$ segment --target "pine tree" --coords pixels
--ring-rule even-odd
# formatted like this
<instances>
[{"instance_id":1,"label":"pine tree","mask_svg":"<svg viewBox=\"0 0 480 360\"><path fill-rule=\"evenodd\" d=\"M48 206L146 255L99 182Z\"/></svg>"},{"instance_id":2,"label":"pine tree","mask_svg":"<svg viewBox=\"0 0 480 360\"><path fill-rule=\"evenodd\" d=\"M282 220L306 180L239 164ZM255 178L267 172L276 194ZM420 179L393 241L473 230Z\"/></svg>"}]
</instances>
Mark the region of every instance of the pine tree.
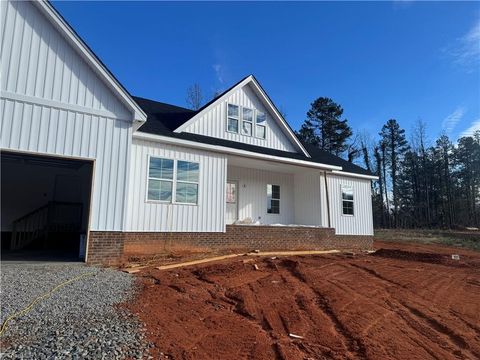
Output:
<instances>
[{"instance_id":1,"label":"pine tree","mask_svg":"<svg viewBox=\"0 0 480 360\"><path fill-rule=\"evenodd\" d=\"M380 134L382 143L385 147L386 157L386 161L390 167L390 174L392 186L394 225L396 227L398 223L398 208L399 204L398 193L398 166L408 148L408 144L405 135L405 130L401 129L398 123L395 119L390 119L382 128Z\"/></svg>"},{"instance_id":2,"label":"pine tree","mask_svg":"<svg viewBox=\"0 0 480 360\"><path fill-rule=\"evenodd\" d=\"M310 109L307 113L307 119L302 126L298 134L301 140L307 143L317 146L321 149L329 152L340 157L348 148L348 139L352 136L352 131L346 119L342 119L343 111L342 107L329 98L320 97L313 102Z\"/></svg>"}]
</instances>

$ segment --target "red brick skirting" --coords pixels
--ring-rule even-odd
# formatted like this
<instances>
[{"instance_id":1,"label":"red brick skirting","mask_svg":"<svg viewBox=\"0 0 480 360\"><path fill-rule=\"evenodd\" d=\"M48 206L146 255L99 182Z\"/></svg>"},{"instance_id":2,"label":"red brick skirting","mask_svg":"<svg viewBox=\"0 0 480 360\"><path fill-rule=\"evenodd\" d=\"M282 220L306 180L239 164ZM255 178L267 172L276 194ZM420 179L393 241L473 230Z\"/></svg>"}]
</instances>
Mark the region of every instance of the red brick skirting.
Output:
<instances>
[{"instance_id":1,"label":"red brick skirting","mask_svg":"<svg viewBox=\"0 0 480 360\"><path fill-rule=\"evenodd\" d=\"M247 251L257 249L264 251L275 250L291 250L310 249L314 250L335 249L371 249L373 244L373 236L360 236L334 235L334 229L306 227L286 227L235 225L227 225L225 233L159 232L100 232L90 231L87 262L94 265L103 265L112 266L135 259L149 257L170 252L174 250L194 250L228 248Z\"/></svg>"}]
</instances>

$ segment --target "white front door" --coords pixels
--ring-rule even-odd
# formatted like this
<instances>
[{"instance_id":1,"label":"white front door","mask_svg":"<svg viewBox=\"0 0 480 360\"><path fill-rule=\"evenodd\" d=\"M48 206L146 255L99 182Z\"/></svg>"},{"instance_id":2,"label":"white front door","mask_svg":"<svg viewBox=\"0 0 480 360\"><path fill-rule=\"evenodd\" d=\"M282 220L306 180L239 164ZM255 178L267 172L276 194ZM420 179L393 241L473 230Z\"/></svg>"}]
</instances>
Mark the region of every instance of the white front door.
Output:
<instances>
[{"instance_id":1,"label":"white front door","mask_svg":"<svg viewBox=\"0 0 480 360\"><path fill-rule=\"evenodd\" d=\"M228 180L226 186L226 224L233 224L238 218L238 182L234 181Z\"/></svg>"}]
</instances>

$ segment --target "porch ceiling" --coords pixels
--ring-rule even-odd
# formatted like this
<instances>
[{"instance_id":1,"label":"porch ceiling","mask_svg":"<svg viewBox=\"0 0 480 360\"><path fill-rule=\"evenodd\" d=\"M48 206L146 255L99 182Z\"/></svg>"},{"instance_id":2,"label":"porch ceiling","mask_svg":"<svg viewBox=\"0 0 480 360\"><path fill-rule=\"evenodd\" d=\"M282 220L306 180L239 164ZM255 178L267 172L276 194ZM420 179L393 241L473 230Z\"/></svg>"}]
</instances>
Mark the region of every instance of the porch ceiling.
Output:
<instances>
[{"instance_id":1,"label":"porch ceiling","mask_svg":"<svg viewBox=\"0 0 480 360\"><path fill-rule=\"evenodd\" d=\"M274 172L291 174L300 173L318 173L323 170L309 168L305 167L271 161L254 159L250 158L231 155L228 156L228 166L234 166L246 168L251 168L270 171Z\"/></svg>"}]
</instances>

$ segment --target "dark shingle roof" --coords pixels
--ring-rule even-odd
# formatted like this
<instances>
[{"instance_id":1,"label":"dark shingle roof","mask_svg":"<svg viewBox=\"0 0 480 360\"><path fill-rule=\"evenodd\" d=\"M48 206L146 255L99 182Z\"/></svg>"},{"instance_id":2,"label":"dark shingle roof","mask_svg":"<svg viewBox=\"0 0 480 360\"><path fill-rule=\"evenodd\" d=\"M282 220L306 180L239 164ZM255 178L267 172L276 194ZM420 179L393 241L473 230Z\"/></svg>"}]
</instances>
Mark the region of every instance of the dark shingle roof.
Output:
<instances>
[{"instance_id":1,"label":"dark shingle roof","mask_svg":"<svg viewBox=\"0 0 480 360\"><path fill-rule=\"evenodd\" d=\"M197 111L138 97L133 97L134 99L147 114L147 121L142 125L138 131L146 133L165 136L207 144L233 148L258 153L275 156L312 162L337 166L341 166L343 171L366 175L372 175L369 171L349 162L327 152L310 145L303 144L306 149L311 156L311 159L300 153L296 153L247 144L239 142L202 135L183 132L175 134L174 130L186 122L205 107L205 106Z\"/></svg>"}]
</instances>

